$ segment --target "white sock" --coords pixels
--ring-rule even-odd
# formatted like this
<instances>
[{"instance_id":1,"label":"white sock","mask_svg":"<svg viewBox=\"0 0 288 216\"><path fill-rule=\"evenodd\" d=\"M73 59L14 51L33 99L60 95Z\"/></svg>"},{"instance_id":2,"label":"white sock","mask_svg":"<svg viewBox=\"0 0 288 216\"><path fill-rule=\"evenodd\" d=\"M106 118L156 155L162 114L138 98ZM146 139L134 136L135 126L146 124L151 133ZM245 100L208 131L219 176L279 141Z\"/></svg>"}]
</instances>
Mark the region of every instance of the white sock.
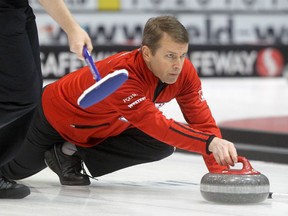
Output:
<instances>
[{"instance_id":1,"label":"white sock","mask_svg":"<svg viewBox=\"0 0 288 216\"><path fill-rule=\"evenodd\" d=\"M62 146L62 152L67 155L71 155L70 156L74 154L77 150L76 146L74 144L67 142L65 142Z\"/></svg>"}]
</instances>

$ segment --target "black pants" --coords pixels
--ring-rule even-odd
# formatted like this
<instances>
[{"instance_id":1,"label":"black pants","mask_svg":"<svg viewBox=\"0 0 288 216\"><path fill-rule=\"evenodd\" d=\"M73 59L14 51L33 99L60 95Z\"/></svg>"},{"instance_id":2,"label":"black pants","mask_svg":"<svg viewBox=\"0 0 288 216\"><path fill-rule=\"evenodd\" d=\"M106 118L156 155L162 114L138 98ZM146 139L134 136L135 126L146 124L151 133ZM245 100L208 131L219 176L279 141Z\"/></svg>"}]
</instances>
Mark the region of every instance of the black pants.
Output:
<instances>
[{"instance_id":1,"label":"black pants","mask_svg":"<svg viewBox=\"0 0 288 216\"><path fill-rule=\"evenodd\" d=\"M77 147L78 151L74 153L84 161L92 176L96 177L116 171L133 165L155 161L162 159L170 155L174 152L174 147L170 146L155 139L135 128L132 128L125 131L121 134L107 139L98 145L90 148ZM47 121L43 113L41 105L39 106L35 115L34 119L23 146L16 158L1 168L2 173L6 176L12 179L20 179L28 177L40 171L46 167L44 160L44 153L54 145L63 144L65 141L52 127Z\"/></svg>"},{"instance_id":2,"label":"black pants","mask_svg":"<svg viewBox=\"0 0 288 216\"><path fill-rule=\"evenodd\" d=\"M4 4L0 4L0 167L4 164L13 159L23 143L31 121L34 114L34 110L41 95L42 89L42 80L39 45L37 29L35 21L35 17L32 10L28 5L18 8L13 5L9 6L9 0Z\"/></svg>"}]
</instances>

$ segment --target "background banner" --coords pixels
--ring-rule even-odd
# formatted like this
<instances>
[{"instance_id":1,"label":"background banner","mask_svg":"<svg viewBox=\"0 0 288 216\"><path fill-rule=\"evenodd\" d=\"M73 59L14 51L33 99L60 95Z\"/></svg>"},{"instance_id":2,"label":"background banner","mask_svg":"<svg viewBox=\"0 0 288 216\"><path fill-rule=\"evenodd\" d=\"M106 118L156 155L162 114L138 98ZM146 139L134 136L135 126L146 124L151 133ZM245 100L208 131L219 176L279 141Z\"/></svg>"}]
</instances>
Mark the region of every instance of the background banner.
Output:
<instances>
[{"instance_id":1,"label":"background banner","mask_svg":"<svg viewBox=\"0 0 288 216\"><path fill-rule=\"evenodd\" d=\"M232 77L281 77L284 73L288 73L288 46L260 46L244 45L212 46L190 45L187 56L192 62L197 70L200 77ZM45 79L57 79L85 65L81 60L77 59L76 55L70 52L68 46L41 46L41 56L42 72ZM95 61L103 59L113 54L123 51L130 51L139 48L138 46L124 46L120 45L116 46L104 46L96 45L92 53Z\"/></svg>"}]
</instances>

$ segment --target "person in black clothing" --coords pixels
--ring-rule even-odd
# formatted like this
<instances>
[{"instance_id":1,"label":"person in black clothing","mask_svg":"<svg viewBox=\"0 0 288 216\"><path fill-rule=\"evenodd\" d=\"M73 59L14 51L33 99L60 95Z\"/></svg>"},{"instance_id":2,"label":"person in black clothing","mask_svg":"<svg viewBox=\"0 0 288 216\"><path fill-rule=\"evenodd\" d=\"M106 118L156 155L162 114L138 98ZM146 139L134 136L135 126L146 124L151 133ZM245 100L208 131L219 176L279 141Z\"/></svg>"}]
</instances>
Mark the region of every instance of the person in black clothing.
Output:
<instances>
[{"instance_id":1,"label":"person in black clothing","mask_svg":"<svg viewBox=\"0 0 288 216\"><path fill-rule=\"evenodd\" d=\"M35 111L36 106L41 96L42 90L42 77L38 36L34 13L29 5L28 0L0 0L0 167L6 164L14 158L19 150L25 138ZM74 19L63 1L40 0L41 4L50 15L63 29L67 34L71 51L77 54L80 59L83 59L82 54L83 45L86 45L91 52L92 44L88 35L79 25ZM30 194L30 189L24 185L15 182L7 178L0 173L0 198L8 198L12 199L23 198Z\"/></svg>"}]
</instances>

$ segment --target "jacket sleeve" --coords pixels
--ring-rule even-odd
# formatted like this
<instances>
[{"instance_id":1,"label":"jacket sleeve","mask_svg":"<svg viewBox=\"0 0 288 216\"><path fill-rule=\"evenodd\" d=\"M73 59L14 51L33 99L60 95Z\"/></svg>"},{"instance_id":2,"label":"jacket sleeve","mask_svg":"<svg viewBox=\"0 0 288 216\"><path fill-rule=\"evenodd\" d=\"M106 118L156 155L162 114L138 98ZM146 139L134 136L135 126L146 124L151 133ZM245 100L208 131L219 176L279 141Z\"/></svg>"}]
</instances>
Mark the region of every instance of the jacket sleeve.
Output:
<instances>
[{"instance_id":1,"label":"jacket sleeve","mask_svg":"<svg viewBox=\"0 0 288 216\"><path fill-rule=\"evenodd\" d=\"M189 127L194 128L203 132L211 134L220 138L222 138L221 131L217 126L215 120L212 115L211 111L203 95L202 87L201 86L201 82L193 65L188 61L188 70L194 73L186 73L188 74L185 80L184 88L181 92L176 99L182 112L185 119L189 126ZM202 154L203 158L205 162L206 166L210 172L222 170L227 168L226 166L222 166L218 165L213 155L214 154Z\"/></svg>"},{"instance_id":2,"label":"jacket sleeve","mask_svg":"<svg viewBox=\"0 0 288 216\"><path fill-rule=\"evenodd\" d=\"M179 94L176 99L184 117L189 126L196 129L213 135L221 138L221 133L219 129L216 125L216 123L213 117L210 109L204 97L201 82L193 65L189 62L187 62L186 67L186 74L185 80L183 84L183 88Z\"/></svg>"}]
</instances>

